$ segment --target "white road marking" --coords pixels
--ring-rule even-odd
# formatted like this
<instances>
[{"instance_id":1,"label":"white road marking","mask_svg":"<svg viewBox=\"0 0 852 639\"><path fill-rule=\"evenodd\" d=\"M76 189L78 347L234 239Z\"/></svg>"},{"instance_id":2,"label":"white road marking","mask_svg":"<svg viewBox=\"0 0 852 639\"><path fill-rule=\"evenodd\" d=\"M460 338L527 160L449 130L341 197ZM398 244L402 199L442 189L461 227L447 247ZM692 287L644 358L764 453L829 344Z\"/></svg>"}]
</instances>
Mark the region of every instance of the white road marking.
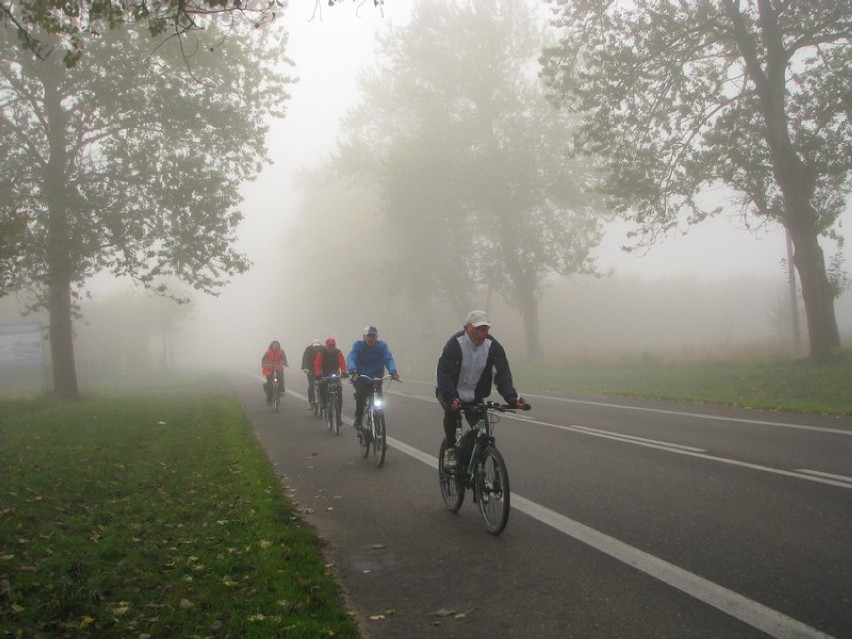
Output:
<instances>
[{"instance_id":1,"label":"white road marking","mask_svg":"<svg viewBox=\"0 0 852 639\"><path fill-rule=\"evenodd\" d=\"M511 496L512 507L540 522L683 592L778 639L832 639L831 636L781 613L672 564L562 515L513 492ZM387 440L389 445L437 470L438 459L389 436Z\"/></svg>"},{"instance_id":2,"label":"white road marking","mask_svg":"<svg viewBox=\"0 0 852 639\"><path fill-rule=\"evenodd\" d=\"M513 492L511 498L513 508L561 532L678 590L778 639L833 639L831 636L786 615L663 560L571 519ZM614 436L604 431L582 427L559 427L587 434L623 440L627 443L649 446L686 454L806 479L811 475L825 477L832 484L852 488L852 478L802 469L796 472L788 472L696 453L696 449L625 436ZM392 437L387 437L387 444L437 470L438 466L437 458ZM306 400L300 393L292 392L290 394ZM344 417L345 422L351 424L351 418Z\"/></svg>"},{"instance_id":3,"label":"white road marking","mask_svg":"<svg viewBox=\"0 0 852 639\"><path fill-rule=\"evenodd\" d=\"M796 469L798 470L795 472L811 475L834 479L842 482L846 482L852 485L852 477L828 473L823 472L814 470L806 469Z\"/></svg>"},{"instance_id":4,"label":"white road marking","mask_svg":"<svg viewBox=\"0 0 852 639\"><path fill-rule=\"evenodd\" d=\"M719 421L731 421L756 425L761 425L830 433L840 435L852 436L852 430L846 430L790 423L723 416L710 415L703 413L680 411L647 407L630 406L618 404L540 395L529 395L527 397L569 403L573 403L635 411L649 412Z\"/></svg>"}]
</instances>

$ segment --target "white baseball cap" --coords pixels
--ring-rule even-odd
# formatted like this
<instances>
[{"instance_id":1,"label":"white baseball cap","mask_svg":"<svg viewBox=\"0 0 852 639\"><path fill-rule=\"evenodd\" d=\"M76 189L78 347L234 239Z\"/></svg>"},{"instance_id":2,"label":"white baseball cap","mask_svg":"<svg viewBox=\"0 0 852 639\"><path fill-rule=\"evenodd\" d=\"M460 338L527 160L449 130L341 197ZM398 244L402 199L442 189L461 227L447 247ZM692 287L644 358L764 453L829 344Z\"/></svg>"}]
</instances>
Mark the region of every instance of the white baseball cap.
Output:
<instances>
[{"instance_id":1,"label":"white baseball cap","mask_svg":"<svg viewBox=\"0 0 852 639\"><path fill-rule=\"evenodd\" d=\"M482 310L473 310L466 316L465 325L471 325L475 327L487 326L491 326L487 313Z\"/></svg>"}]
</instances>

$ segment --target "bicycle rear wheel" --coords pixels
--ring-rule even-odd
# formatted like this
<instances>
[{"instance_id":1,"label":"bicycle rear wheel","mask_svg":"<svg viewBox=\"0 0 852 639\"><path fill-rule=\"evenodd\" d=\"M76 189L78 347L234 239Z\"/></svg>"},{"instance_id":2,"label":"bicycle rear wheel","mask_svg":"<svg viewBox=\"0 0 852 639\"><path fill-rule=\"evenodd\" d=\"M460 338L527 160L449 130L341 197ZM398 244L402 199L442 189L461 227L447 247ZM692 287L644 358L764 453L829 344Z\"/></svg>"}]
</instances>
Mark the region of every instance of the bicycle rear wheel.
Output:
<instances>
[{"instance_id":1,"label":"bicycle rear wheel","mask_svg":"<svg viewBox=\"0 0 852 639\"><path fill-rule=\"evenodd\" d=\"M459 510L463 502L465 494L465 489L464 485L460 480L459 473L462 472L460 468L455 472L451 474L444 471L444 455L447 447L446 440L443 440L439 451L438 462L438 473L441 492L445 507L450 511L455 513Z\"/></svg>"},{"instance_id":2,"label":"bicycle rear wheel","mask_svg":"<svg viewBox=\"0 0 852 639\"><path fill-rule=\"evenodd\" d=\"M320 417L321 415L319 399L319 392L317 387L315 383L313 383L313 402L312 406L313 410L315 416Z\"/></svg>"},{"instance_id":3,"label":"bicycle rear wheel","mask_svg":"<svg viewBox=\"0 0 852 639\"><path fill-rule=\"evenodd\" d=\"M386 449L386 429L385 420L383 412L375 411L374 415L372 433L373 460L377 467L381 467L385 459Z\"/></svg>"},{"instance_id":4,"label":"bicycle rear wheel","mask_svg":"<svg viewBox=\"0 0 852 639\"><path fill-rule=\"evenodd\" d=\"M493 446L486 446L476 463L474 489L482 520L488 532L494 535L499 535L504 529L508 521L510 506L510 490L508 472L505 462L500 452Z\"/></svg>"}]
</instances>

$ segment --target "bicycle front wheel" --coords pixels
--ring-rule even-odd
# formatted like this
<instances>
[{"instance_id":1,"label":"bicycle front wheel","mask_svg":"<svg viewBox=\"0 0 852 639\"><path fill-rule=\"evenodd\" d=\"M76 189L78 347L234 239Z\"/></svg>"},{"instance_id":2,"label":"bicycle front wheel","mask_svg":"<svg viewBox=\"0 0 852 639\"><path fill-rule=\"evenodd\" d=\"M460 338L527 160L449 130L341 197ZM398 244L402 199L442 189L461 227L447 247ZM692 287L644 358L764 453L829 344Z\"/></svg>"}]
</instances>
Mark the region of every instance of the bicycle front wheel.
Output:
<instances>
[{"instance_id":1,"label":"bicycle front wheel","mask_svg":"<svg viewBox=\"0 0 852 639\"><path fill-rule=\"evenodd\" d=\"M280 391L279 387L276 383L273 387L273 408L275 413L279 413L280 399Z\"/></svg>"},{"instance_id":2,"label":"bicycle front wheel","mask_svg":"<svg viewBox=\"0 0 852 639\"><path fill-rule=\"evenodd\" d=\"M374 415L372 433L373 461L377 467L381 467L385 459L386 449L386 429L385 420L383 412L376 411Z\"/></svg>"},{"instance_id":3,"label":"bicycle front wheel","mask_svg":"<svg viewBox=\"0 0 852 639\"><path fill-rule=\"evenodd\" d=\"M327 425L329 431L332 431L335 422L334 413L334 403L329 396L326 401L325 410L325 417Z\"/></svg>"},{"instance_id":4,"label":"bicycle front wheel","mask_svg":"<svg viewBox=\"0 0 852 639\"><path fill-rule=\"evenodd\" d=\"M487 446L482 452L476 464L474 489L482 520L488 532L494 535L499 535L504 529L508 521L510 506L510 490L508 472L505 462L500 452L493 446Z\"/></svg>"},{"instance_id":5,"label":"bicycle front wheel","mask_svg":"<svg viewBox=\"0 0 852 639\"><path fill-rule=\"evenodd\" d=\"M369 406L365 411L366 412L365 419L367 423L363 428L359 428L357 433L360 451L361 455L365 458L368 457L370 450L370 435L372 431L372 412Z\"/></svg>"},{"instance_id":6,"label":"bicycle front wheel","mask_svg":"<svg viewBox=\"0 0 852 639\"><path fill-rule=\"evenodd\" d=\"M464 485L460 480L461 468L452 473L448 473L444 471L444 458L447 447L446 440L443 440L439 451L438 462L438 469L439 481L443 502L448 510L455 513L459 510L463 502L465 494L465 489Z\"/></svg>"},{"instance_id":7,"label":"bicycle front wheel","mask_svg":"<svg viewBox=\"0 0 852 639\"><path fill-rule=\"evenodd\" d=\"M334 402L334 427L335 435L339 435L342 418L342 399L339 395Z\"/></svg>"}]
</instances>

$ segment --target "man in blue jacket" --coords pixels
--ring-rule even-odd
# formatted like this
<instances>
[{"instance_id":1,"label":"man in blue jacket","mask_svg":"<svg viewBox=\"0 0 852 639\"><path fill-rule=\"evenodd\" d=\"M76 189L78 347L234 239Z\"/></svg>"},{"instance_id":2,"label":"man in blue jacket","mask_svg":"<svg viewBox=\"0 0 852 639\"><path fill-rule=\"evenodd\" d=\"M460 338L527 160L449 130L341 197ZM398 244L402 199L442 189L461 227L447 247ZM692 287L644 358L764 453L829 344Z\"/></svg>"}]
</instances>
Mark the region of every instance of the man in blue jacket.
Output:
<instances>
[{"instance_id":1,"label":"man in blue jacket","mask_svg":"<svg viewBox=\"0 0 852 639\"><path fill-rule=\"evenodd\" d=\"M449 471L456 467L455 433L458 421L458 411L462 403L483 402L491 393L492 383L496 384L497 390L509 406L523 409L526 403L518 394L514 387L508 360L504 348L489 333L491 325L487 313L481 310L473 310L468 314L462 330L454 334L445 345L438 361L436 375L436 396L444 411L443 424L447 446L443 467Z\"/></svg>"},{"instance_id":2,"label":"man in blue jacket","mask_svg":"<svg viewBox=\"0 0 852 639\"><path fill-rule=\"evenodd\" d=\"M370 385L363 381L359 382L358 377L364 375L375 378L383 377L385 368L395 380L399 380L397 369L393 356L387 344L383 341L378 339L376 326L366 326L363 332L363 339L355 341L346 360L347 367L355 388L355 396L356 404L354 422L356 430L361 428L364 409L370 389Z\"/></svg>"}]
</instances>

